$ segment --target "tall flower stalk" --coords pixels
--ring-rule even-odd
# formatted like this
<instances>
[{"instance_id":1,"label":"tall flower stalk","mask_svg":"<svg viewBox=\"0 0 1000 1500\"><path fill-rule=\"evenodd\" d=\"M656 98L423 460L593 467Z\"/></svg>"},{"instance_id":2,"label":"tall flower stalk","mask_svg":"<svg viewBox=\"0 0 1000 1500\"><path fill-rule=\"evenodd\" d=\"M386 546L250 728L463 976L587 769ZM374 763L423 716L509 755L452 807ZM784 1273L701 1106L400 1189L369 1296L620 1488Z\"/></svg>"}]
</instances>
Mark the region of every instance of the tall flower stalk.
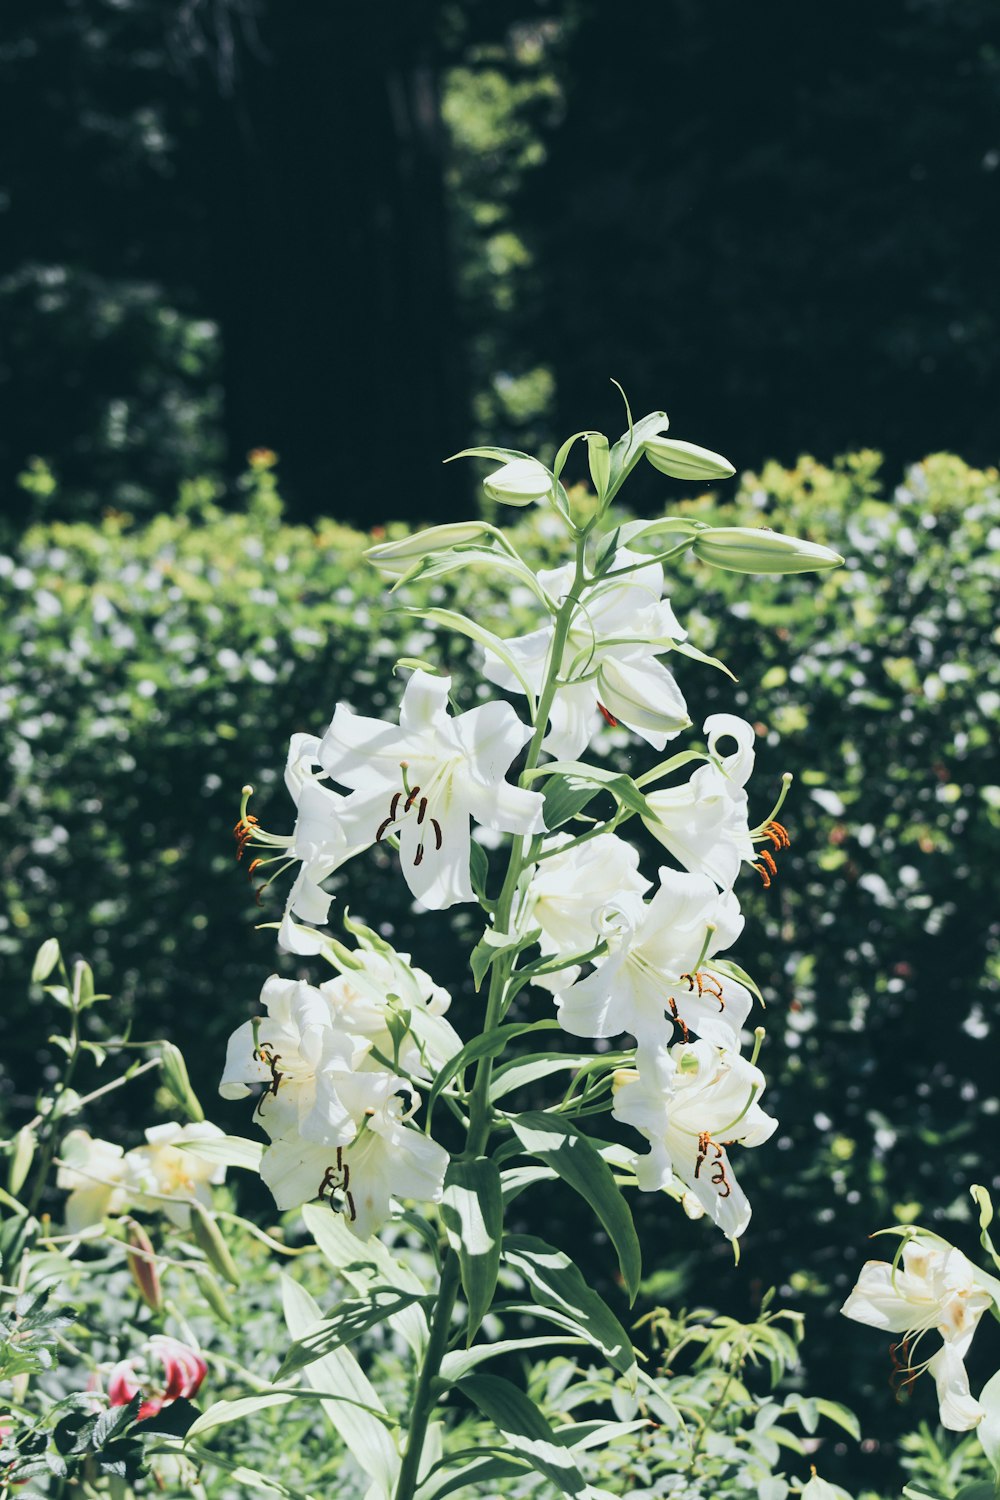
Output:
<instances>
[{"instance_id":1,"label":"tall flower stalk","mask_svg":"<svg viewBox=\"0 0 1000 1500\"><path fill-rule=\"evenodd\" d=\"M557 1247L504 1233L503 1192L561 1179L585 1198L614 1247L629 1296L637 1292L640 1253L625 1190L663 1192L716 1222L735 1247L751 1216L728 1153L763 1143L776 1126L760 1105L765 1079L757 1064L762 1034L745 1029L757 987L726 954L744 926L734 885L744 871L770 880L788 833L773 814L751 827L747 786L753 767L753 727L731 714L708 719L705 744L685 747L634 779L580 758L612 732L634 734L658 756L693 724L681 683L701 665L721 666L692 643L669 607L664 569L693 554L727 569L776 573L837 566L836 553L767 531L734 535L683 518L619 521L609 507L639 461L685 478L724 479L733 467L711 451L667 438L663 412L635 421L613 446L598 432L575 433L549 467L529 455L493 448L468 451L501 465L483 482L493 503L551 506L571 547L565 565L535 574L498 526L464 522L370 549L370 559L401 587L482 566L526 588L539 607L539 624L524 636L501 637L453 609L415 609L428 623L463 634L482 648L484 677L511 696L453 715L448 678L413 662L396 723L361 718L340 703L324 735L294 737L286 778L298 815L291 835L263 832L245 801L236 830L240 849L296 871L278 941L290 953L326 958L340 977L322 984L271 979L263 990L265 1009L231 1038L223 1088L233 1095L258 1087L257 1120L269 1138L259 1168L281 1208L319 1198L363 1241L410 1202L424 1207L426 1234L440 1243L439 1280L419 1301L424 1317L411 1403L389 1472L373 1466L371 1499L403 1500L533 1467L565 1494L598 1496L525 1393L508 1380L478 1371L493 1352L478 1330L494 1299L501 1264L522 1277L539 1316L593 1345L633 1394L640 1379L630 1341L613 1311L585 1286ZM332 901L322 882L377 842L398 850L401 876L424 908L479 902L486 926L470 958L475 992L485 991L481 1026L461 1039L444 1019L449 997L380 936L345 916L349 946L323 927ZM445 1457L426 1467L430 1415L450 1391L473 1405L498 1433L493 1444L455 1469ZM615 1050L519 1055L515 1072L503 1055L517 1036L541 1041L555 1025L573 1037L614 1039ZM578 516L560 477L574 442L585 441L597 504ZM639 870L640 854L618 831L640 819L678 866L662 866L657 883ZM507 1093L565 1073L570 1080L545 1110L510 1111ZM497 898L490 899L490 858L469 825L511 836ZM599 1114L635 1130L639 1145L599 1145L582 1123ZM439 1102L461 1123L462 1145L451 1157L431 1133Z\"/></svg>"}]
</instances>

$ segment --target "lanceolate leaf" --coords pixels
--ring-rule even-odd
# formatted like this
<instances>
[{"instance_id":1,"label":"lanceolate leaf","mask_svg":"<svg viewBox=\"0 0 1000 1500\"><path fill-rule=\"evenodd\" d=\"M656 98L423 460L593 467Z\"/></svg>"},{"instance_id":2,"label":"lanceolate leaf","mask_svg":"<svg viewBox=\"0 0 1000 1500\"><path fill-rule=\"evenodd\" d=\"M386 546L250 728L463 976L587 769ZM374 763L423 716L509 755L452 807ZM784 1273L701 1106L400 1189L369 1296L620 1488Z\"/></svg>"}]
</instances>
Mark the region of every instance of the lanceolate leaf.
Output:
<instances>
[{"instance_id":1,"label":"lanceolate leaf","mask_svg":"<svg viewBox=\"0 0 1000 1500\"><path fill-rule=\"evenodd\" d=\"M386 1500L391 1500L399 1474L400 1460L399 1452L381 1420L385 1408L361 1368L348 1349L341 1348L327 1354L308 1367L304 1378L319 1391L333 1393L338 1399L320 1401L323 1409L363 1471L372 1479L374 1492ZM287 1276L282 1278L283 1298L286 1322L294 1339L301 1340L313 1333L322 1320L320 1309L306 1290ZM348 1401L363 1404L368 1410L348 1405Z\"/></svg>"},{"instance_id":2,"label":"lanceolate leaf","mask_svg":"<svg viewBox=\"0 0 1000 1500\"><path fill-rule=\"evenodd\" d=\"M534 690L524 677L519 664L507 649L504 641L493 633L458 612L436 607L423 609L416 607L409 608L407 612L427 621L466 636L498 657L513 673L522 687L530 705L534 705Z\"/></svg>"},{"instance_id":3,"label":"lanceolate leaf","mask_svg":"<svg viewBox=\"0 0 1000 1500\"><path fill-rule=\"evenodd\" d=\"M524 1150L530 1155L550 1166L588 1202L607 1232L616 1250L623 1278L631 1301L635 1301L641 1276L641 1251L630 1211L615 1182L612 1172L588 1137L572 1124L541 1112L531 1112L512 1117L510 1122Z\"/></svg>"},{"instance_id":4,"label":"lanceolate leaf","mask_svg":"<svg viewBox=\"0 0 1000 1500\"><path fill-rule=\"evenodd\" d=\"M449 1455L440 1467L434 1469L417 1491L419 1500L441 1500L474 1484L490 1483L499 1479L514 1477L527 1471L531 1467L527 1460L497 1453L490 1449L477 1448L460 1451Z\"/></svg>"},{"instance_id":5,"label":"lanceolate leaf","mask_svg":"<svg viewBox=\"0 0 1000 1500\"><path fill-rule=\"evenodd\" d=\"M261 1142L227 1135L222 1137L211 1137L195 1141L177 1142L180 1148L208 1162L242 1168L258 1173L265 1145Z\"/></svg>"},{"instance_id":6,"label":"lanceolate leaf","mask_svg":"<svg viewBox=\"0 0 1000 1500\"><path fill-rule=\"evenodd\" d=\"M600 788L592 784L558 774L546 779L543 796L543 816L546 829L551 833L573 818L593 800Z\"/></svg>"},{"instance_id":7,"label":"lanceolate leaf","mask_svg":"<svg viewBox=\"0 0 1000 1500\"><path fill-rule=\"evenodd\" d=\"M588 1341L601 1350L611 1367L635 1382L637 1373L634 1353L628 1333L600 1296L588 1286L580 1272L566 1255L535 1236L510 1235L504 1240L504 1258L509 1266L523 1276L535 1301L570 1315Z\"/></svg>"},{"instance_id":8,"label":"lanceolate leaf","mask_svg":"<svg viewBox=\"0 0 1000 1500\"><path fill-rule=\"evenodd\" d=\"M468 1305L467 1343L471 1344L494 1297L499 1269L503 1218L503 1202L498 1168L490 1159L481 1157L469 1162L453 1161L448 1170L441 1210L441 1217L450 1246L458 1254L462 1285Z\"/></svg>"},{"instance_id":9,"label":"lanceolate leaf","mask_svg":"<svg viewBox=\"0 0 1000 1500\"><path fill-rule=\"evenodd\" d=\"M547 1420L526 1395L509 1381L490 1375L472 1375L461 1381L458 1387L502 1433L511 1450L524 1457L535 1470L549 1480L561 1494L573 1497L587 1495L587 1484L567 1449L561 1445Z\"/></svg>"},{"instance_id":10,"label":"lanceolate leaf","mask_svg":"<svg viewBox=\"0 0 1000 1500\"><path fill-rule=\"evenodd\" d=\"M330 1317L324 1319L313 1331L294 1342L286 1355L276 1376L276 1381L284 1381L296 1372L332 1351L353 1341L368 1330L409 1306L417 1300L414 1294L401 1292L397 1288L380 1286L373 1289L368 1299L345 1299Z\"/></svg>"},{"instance_id":11,"label":"lanceolate leaf","mask_svg":"<svg viewBox=\"0 0 1000 1500\"><path fill-rule=\"evenodd\" d=\"M309 1204L302 1209L302 1217L324 1257L360 1298L369 1297L377 1286L390 1286L413 1297L412 1303L389 1315L390 1324L407 1343L418 1360L422 1358L428 1336L427 1320L418 1299L426 1292L423 1284L408 1266L396 1259L380 1241L374 1237L364 1244L346 1227L341 1217L331 1212L325 1204Z\"/></svg>"}]
</instances>

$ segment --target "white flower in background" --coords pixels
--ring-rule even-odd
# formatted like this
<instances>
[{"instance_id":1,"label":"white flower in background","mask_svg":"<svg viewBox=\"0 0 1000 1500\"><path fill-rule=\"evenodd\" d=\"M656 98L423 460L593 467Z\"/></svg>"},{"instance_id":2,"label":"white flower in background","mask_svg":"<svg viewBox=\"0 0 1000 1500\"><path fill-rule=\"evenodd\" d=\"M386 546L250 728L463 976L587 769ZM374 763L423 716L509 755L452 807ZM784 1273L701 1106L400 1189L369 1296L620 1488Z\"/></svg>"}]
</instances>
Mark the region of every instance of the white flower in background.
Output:
<instances>
[{"instance_id":1,"label":"white flower in background","mask_svg":"<svg viewBox=\"0 0 1000 1500\"><path fill-rule=\"evenodd\" d=\"M350 1146L332 1149L290 1135L275 1141L264 1150L260 1173L280 1209L294 1208L318 1198L325 1198L341 1213L352 1231L365 1240L373 1234L391 1217L393 1199L412 1199L423 1202L440 1202L449 1158L447 1151L430 1138L407 1124L408 1116L399 1097L391 1097L366 1118L364 1131Z\"/></svg>"},{"instance_id":2,"label":"white flower in background","mask_svg":"<svg viewBox=\"0 0 1000 1500\"><path fill-rule=\"evenodd\" d=\"M208 1208L212 1204L211 1186L224 1182L225 1167L201 1158L193 1152L182 1149L185 1144L220 1138L225 1134L211 1122L179 1124L171 1122L145 1130L147 1145L130 1150L126 1157L129 1199L138 1207L164 1212L179 1227L186 1228L190 1221L189 1199L196 1199Z\"/></svg>"},{"instance_id":3,"label":"white flower in background","mask_svg":"<svg viewBox=\"0 0 1000 1500\"><path fill-rule=\"evenodd\" d=\"M657 1052L667 1041L674 1022L685 1036L688 1027L707 1039L737 1050L742 1026L750 1010L751 998L745 987L710 966L711 956L730 946L742 932L743 920L732 892L720 893L707 877L663 868L659 871L660 887L648 905L635 895L608 904L599 920L610 953L597 961L594 971L561 993L557 998L560 1025L571 1034L586 1037L613 1037L629 1031L636 1038L640 1055Z\"/></svg>"},{"instance_id":4,"label":"white flower in background","mask_svg":"<svg viewBox=\"0 0 1000 1500\"><path fill-rule=\"evenodd\" d=\"M819 1477L813 1468L810 1478L803 1487L801 1491L801 1500L852 1500L851 1495L846 1490Z\"/></svg>"},{"instance_id":5,"label":"white flower in background","mask_svg":"<svg viewBox=\"0 0 1000 1500\"><path fill-rule=\"evenodd\" d=\"M524 926L541 928L540 948L543 956L565 958L589 952L599 940L598 926L599 914L618 897L625 895L643 896L652 884L638 872L639 852L626 841L609 832L576 847L548 856L537 865L529 887L525 907ZM579 966L571 966L547 977L535 978L534 983L556 993L568 987L581 973ZM560 834L547 841L542 852L561 848L572 842L569 835Z\"/></svg>"},{"instance_id":6,"label":"white flower in background","mask_svg":"<svg viewBox=\"0 0 1000 1500\"><path fill-rule=\"evenodd\" d=\"M577 759L605 721L624 724L657 750L691 723L684 699L671 673L655 658L686 637L663 593L663 570L659 564L649 563L622 577L590 586L571 626L559 675L569 681L556 691L544 748L558 759ZM554 632L553 621L538 630L503 642L536 694L541 691ZM538 573L538 581L552 598L561 602L573 585L574 567L570 565ZM487 652L484 674L510 692L524 692L512 670ZM621 548L615 555L614 568L643 562L639 556Z\"/></svg>"},{"instance_id":7,"label":"white flower in background","mask_svg":"<svg viewBox=\"0 0 1000 1500\"><path fill-rule=\"evenodd\" d=\"M681 1043L640 1060L639 1071L619 1074L613 1106L614 1117L638 1130L650 1142L650 1151L636 1158L636 1178L641 1191L654 1191L670 1185L676 1175L730 1240L743 1233L751 1216L750 1204L736 1180L726 1149L735 1144L753 1147L767 1141L778 1122L761 1109L758 1101L766 1083L763 1074L754 1064L736 1054L722 1051L703 1039L693 1043Z\"/></svg>"},{"instance_id":8,"label":"white flower in background","mask_svg":"<svg viewBox=\"0 0 1000 1500\"><path fill-rule=\"evenodd\" d=\"M748 821L748 798L744 787L753 770L755 732L751 723L731 714L715 714L705 720L704 731L713 762L700 766L683 786L646 792L646 799L659 821L643 818L644 825L680 864L691 872L707 876L723 889L732 888L743 861L754 862L755 852ZM718 745L723 738L735 740L737 749L728 755L720 755Z\"/></svg>"},{"instance_id":9,"label":"white flower in background","mask_svg":"<svg viewBox=\"0 0 1000 1500\"><path fill-rule=\"evenodd\" d=\"M293 1133L325 1145L339 1146L353 1139L366 1109L375 1103L382 1086L380 1073L360 1071L369 1045L366 1039L345 1031L328 995L307 983L270 976L260 995L268 1016L242 1024L230 1037L220 1092L226 1098L244 1097L253 1085L264 1084L255 1113L262 1127L273 1138ZM392 1087L406 1087L403 1079L391 1077Z\"/></svg>"},{"instance_id":10,"label":"white flower in background","mask_svg":"<svg viewBox=\"0 0 1000 1500\"><path fill-rule=\"evenodd\" d=\"M470 819L499 831L518 834L544 833L542 794L513 786L503 779L506 771L532 734L507 703L491 702L454 717L448 711L449 677L434 677L418 669L410 678L402 698L399 727L356 714L339 704L320 747L321 762L331 778L369 799L374 810L368 830L374 842L391 832L398 834L403 873L411 892L427 907L438 909L475 899L470 879Z\"/></svg>"},{"instance_id":11,"label":"white flower in background","mask_svg":"<svg viewBox=\"0 0 1000 1500\"><path fill-rule=\"evenodd\" d=\"M59 1153L64 1163L58 1170L56 1186L71 1193L65 1205L65 1223L70 1233L78 1233L102 1221L106 1216L124 1213L128 1203L126 1187L127 1167L122 1147L91 1136L84 1129L76 1129L69 1132L62 1142Z\"/></svg>"},{"instance_id":12,"label":"white flower in background","mask_svg":"<svg viewBox=\"0 0 1000 1500\"><path fill-rule=\"evenodd\" d=\"M980 1403L971 1396L964 1360L980 1317L993 1304L1000 1305L1000 1282L975 1267L959 1250L923 1232L906 1239L897 1265L875 1260L864 1264L856 1285L840 1311L849 1318L902 1336L892 1347L893 1360L901 1383L907 1386L926 1369L936 1382L942 1424L950 1430L963 1431L976 1427L986 1414ZM914 1357L925 1335L936 1332L943 1340L941 1347L922 1363L914 1364Z\"/></svg>"}]
</instances>

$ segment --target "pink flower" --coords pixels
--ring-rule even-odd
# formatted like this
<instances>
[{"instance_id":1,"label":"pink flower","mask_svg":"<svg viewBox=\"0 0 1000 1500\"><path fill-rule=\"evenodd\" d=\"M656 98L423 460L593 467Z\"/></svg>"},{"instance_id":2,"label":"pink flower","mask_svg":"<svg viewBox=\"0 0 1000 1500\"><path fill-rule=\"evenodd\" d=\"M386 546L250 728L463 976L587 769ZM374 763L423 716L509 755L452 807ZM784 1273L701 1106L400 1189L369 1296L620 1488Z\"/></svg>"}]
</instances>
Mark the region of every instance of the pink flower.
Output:
<instances>
[{"instance_id":1,"label":"pink flower","mask_svg":"<svg viewBox=\"0 0 1000 1500\"><path fill-rule=\"evenodd\" d=\"M137 1362L139 1369L130 1361L121 1361L111 1370L108 1380L108 1398L111 1406L127 1405L138 1393L144 1397L138 1412L138 1420L144 1420L155 1415L165 1406L180 1398L189 1399L196 1394L207 1372L206 1363L198 1352L176 1339L165 1335L153 1335L140 1352ZM150 1369L160 1365L166 1378L163 1390L154 1389Z\"/></svg>"}]
</instances>

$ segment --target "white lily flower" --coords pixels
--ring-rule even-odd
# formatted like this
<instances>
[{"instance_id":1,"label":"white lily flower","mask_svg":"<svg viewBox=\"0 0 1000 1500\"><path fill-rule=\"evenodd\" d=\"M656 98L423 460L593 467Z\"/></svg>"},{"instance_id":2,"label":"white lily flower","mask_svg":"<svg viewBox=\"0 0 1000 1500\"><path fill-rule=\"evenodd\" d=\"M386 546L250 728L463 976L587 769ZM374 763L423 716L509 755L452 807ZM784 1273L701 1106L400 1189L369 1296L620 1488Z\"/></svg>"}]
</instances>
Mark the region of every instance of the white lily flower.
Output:
<instances>
[{"instance_id":1,"label":"white lily flower","mask_svg":"<svg viewBox=\"0 0 1000 1500\"><path fill-rule=\"evenodd\" d=\"M356 1235L366 1240L390 1218L395 1198L439 1203L449 1160L448 1152L429 1137L409 1126L400 1098L388 1098L367 1119L363 1133L353 1144L334 1150L294 1137L280 1138L265 1149L260 1172L280 1209L294 1208L318 1198L327 1198Z\"/></svg>"},{"instance_id":2,"label":"white lily flower","mask_svg":"<svg viewBox=\"0 0 1000 1500\"><path fill-rule=\"evenodd\" d=\"M595 736L603 720L626 725L657 750L691 723L684 699L671 673L655 658L686 637L667 600L663 600L663 567L648 563L621 578L597 583L587 592L571 626L560 674L570 680L556 690L544 748L558 759L576 759ZM551 621L538 630L505 641L506 648L535 692L541 691L555 626ZM571 565L538 573L539 583L552 598L562 601L572 586L575 568ZM484 675L512 693L525 690L512 670L487 652ZM621 548L615 555L614 568L642 563L641 557Z\"/></svg>"},{"instance_id":3,"label":"white lily flower","mask_svg":"<svg viewBox=\"0 0 1000 1500\"><path fill-rule=\"evenodd\" d=\"M519 834L544 833L542 794L516 787L503 779L514 758L531 737L531 730L519 720L510 705L493 701L454 717L448 711L449 677L435 677L418 670L410 678L402 698L399 727L356 714L339 704L319 750L326 773L367 800L373 811L362 821L371 842L391 831L398 833L403 873L411 892L426 906L437 910L475 899L470 879L470 818L497 831Z\"/></svg>"},{"instance_id":4,"label":"white lily flower","mask_svg":"<svg viewBox=\"0 0 1000 1500\"><path fill-rule=\"evenodd\" d=\"M606 907L600 919L609 954L597 961L594 971L561 993L558 998L560 1026L575 1036L612 1038L626 1031L636 1037L640 1057L660 1051L674 1022L685 1037L689 1028L705 1039L738 1050L741 1030L753 1002L746 988L704 962L736 941L744 922L732 892L720 893L707 877L663 868L659 871L660 887L648 905L634 894Z\"/></svg>"},{"instance_id":5,"label":"white lily flower","mask_svg":"<svg viewBox=\"0 0 1000 1500\"><path fill-rule=\"evenodd\" d=\"M260 995L268 1016L242 1024L230 1037L220 1093L229 1099L246 1096L254 1084L265 1084L255 1112L261 1125L272 1139L288 1136L301 1137L327 1147L344 1145L353 1140L366 1113L379 1105L386 1093L409 1088L403 1079L383 1071L363 1069L370 1042L367 1037L348 1031L329 994L304 982L270 976Z\"/></svg>"},{"instance_id":6,"label":"white lily flower","mask_svg":"<svg viewBox=\"0 0 1000 1500\"><path fill-rule=\"evenodd\" d=\"M65 1222L69 1233L78 1233L102 1221L106 1217L124 1212L128 1204L127 1179L128 1172L123 1147L92 1136L85 1129L74 1129L68 1133L61 1144L60 1155L64 1163L58 1170L56 1186L71 1193L65 1205Z\"/></svg>"},{"instance_id":7,"label":"white lily flower","mask_svg":"<svg viewBox=\"0 0 1000 1500\"><path fill-rule=\"evenodd\" d=\"M397 1066L416 1079L429 1081L444 1064L461 1050L462 1041L444 1014L451 1004L451 996L421 969L412 967L406 955L361 948L356 952L361 968L348 970L318 987L330 1005L335 1024L362 1038L384 1057L393 1058L395 1045L389 1023L391 1015L406 1022L407 1034L399 1048Z\"/></svg>"},{"instance_id":8,"label":"white lily flower","mask_svg":"<svg viewBox=\"0 0 1000 1500\"><path fill-rule=\"evenodd\" d=\"M743 861L754 862L755 852L748 821L748 798L744 787L753 770L755 732L751 723L731 714L710 715L703 726L710 754L717 763L702 764L683 786L646 792L646 799L659 821L642 818L646 827L679 863L691 872L707 876L723 889L732 888ZM728 755L719 755L719 741L730 738L736 741L736 750Z\"/></svg>"},{"instance_id":9,"label":"white lily flower","mask_svg":"<svg viewBox=\"0 0 1000 1500\"><path fill-rule=\"evenodd\" d=\"M778 1122L763 1111L757 1101L766 1083L760 1069L737 1054L724 1052L703 1039L693 1043L680 1043L640 1061L639 1071L620 1075L613 1105L614 1117L636 1128L650 1142L650 1152L636 1158L636 1178L641 1191L655 1191L672 1184L675 1174L730 1239L735 1239L745 1230L751 1215L750 1204L736 1180L725 1148L737 1144L754 1147L769 1139Z\"/></svg>"},{"instance_id":10,"label":"white lily flower","mask_svg":"<svg viewBox=\"0 0 1000 1500\"><path fill-rule=\"evenodd\" d=\"M849 1318L903 1336L892 1347L893 1361L903 1386L911 1383L925 1369L935 1378L942 1424L952 1431L972 1430L984 1419L984 1407L971 1396L964 1360L981 1316L993 1303L1000 1305L1000 1282L975 1267L959 1250L929 1235L917 1232L905 1242L897 1265L875 1260L864 1264L855 1287L840 1311ZM924 1335L937 1331L943 1345L921 1364L913 1365L913 1357Z\"/></svg>"},{"instance_id":11,"label":"white lily flower","mask_svg":"<svg viewBox=\"0 0 1000 1500\"><path fill-rule=\"evenodd\" d=\"M801 1500L852 1500L852 1496L841 1487L819 1477L813 1467L810 1479L806 1482L801 1491Z\"/></svg>"},{"instance_id":12,"label":"white lily flower","mask_svg":"<svg viewBox=\"0 0 1000 1500\"><path fill-rule=\"evenodd\" d=\"M580 845L552 855L539 863L528 887L523 925L541 927L540 949L543 956L565 958L590 951L599 939L597 924L601 912L619 895L644 895L652 884L638 872L639 853L636 848L615 834L602 834ZM534 983L555 993L567 988L581 973L579 966L571 966L551 975L534 979ZM560 848L573 842L568 834L559 834L547 841L542 852Z\"/></svg>"},{"instance_id":13,"label":"white lily flower","mask_svg":"<svg viewBox=\"0 0 1000 1500\"><path fill-rule=\"evenodd\" d=\"M126 1156L129 1198L139 1207L162 1211L179 1227L186 1228L191 1220L188 1200L193 1198L210 1208L212 1200L211 1186L224 1182L226 1166L207 1161L181 1148L185 1143L221 1138L224 1133L211 1122L193 1122L182 1125L170 1122L145 1130L147 1145L130 1150ZM164 1198L176 1201L163 1202Z\"/></svg>"}]
</instances>

